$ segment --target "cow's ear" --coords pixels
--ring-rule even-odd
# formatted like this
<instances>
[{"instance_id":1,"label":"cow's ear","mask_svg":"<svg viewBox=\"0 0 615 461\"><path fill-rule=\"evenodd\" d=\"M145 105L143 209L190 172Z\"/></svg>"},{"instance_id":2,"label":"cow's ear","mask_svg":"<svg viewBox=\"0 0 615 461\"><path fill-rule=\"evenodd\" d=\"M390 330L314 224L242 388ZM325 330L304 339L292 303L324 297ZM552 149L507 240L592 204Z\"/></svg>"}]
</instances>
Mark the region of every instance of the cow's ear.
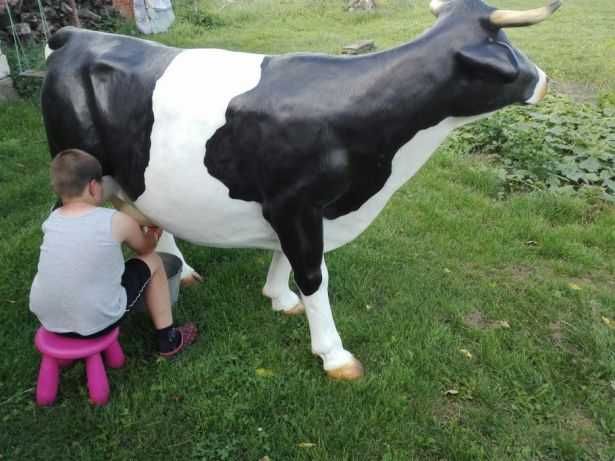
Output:
<instances>
[{"instance_id":1,"label":"cow's ear","mask_svg":"<svg viewBox=\"0 0 615 461\"><path fill-rule=\"evenodd\" d=\"M493 41L488 43L475 46L469 46L458 51L456 56L459 62L472 73L489 78L497 78L506 82L510 82L516 79L519 74L519 64L513 52L506 46Z\"/></svg>"}]
</instances>

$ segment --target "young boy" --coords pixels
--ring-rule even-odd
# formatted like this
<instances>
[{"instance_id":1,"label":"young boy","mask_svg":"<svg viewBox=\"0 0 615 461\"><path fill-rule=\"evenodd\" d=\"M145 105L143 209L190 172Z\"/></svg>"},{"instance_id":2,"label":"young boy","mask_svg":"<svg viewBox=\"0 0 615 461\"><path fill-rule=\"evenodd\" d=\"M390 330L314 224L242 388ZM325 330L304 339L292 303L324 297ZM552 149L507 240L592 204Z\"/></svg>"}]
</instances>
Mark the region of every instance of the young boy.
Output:
<instances>
[{"instance_id":1,"label":"young boy","mask_svg":"<svg viewBox=\"0 0 615 461\"><path fill-rule=\"evenodd\" d=\"M170 358L181 352L197 338L197 327L190 322L175 328L173 321L167 277L161 259L154 251L161 231L155 227L143 231L137 222L126 214L98 206L103 202L102 169L97 159L88 153L75 149L69 149L60 153L53 159L50 170L53 189L61 199L62 206L54 210L42 226L44 235L37 272L30 291L30 308L47 330L73 337L95 337L105 334L117 326L142 296L156 330L160 356ZM122 242L134 250L137 256L123 263Z\"/></svg>"}]
</instances>

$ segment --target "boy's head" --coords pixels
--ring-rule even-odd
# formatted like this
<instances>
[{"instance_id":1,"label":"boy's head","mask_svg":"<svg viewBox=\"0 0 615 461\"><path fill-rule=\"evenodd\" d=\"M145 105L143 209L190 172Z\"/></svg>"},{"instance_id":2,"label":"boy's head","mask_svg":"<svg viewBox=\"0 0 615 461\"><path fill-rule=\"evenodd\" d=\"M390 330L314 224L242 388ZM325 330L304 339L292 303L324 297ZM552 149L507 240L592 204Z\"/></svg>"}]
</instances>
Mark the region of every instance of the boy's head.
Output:
<instances>
[{"instance_id":1,"label":"boy's head","mask_svg":"<svg viewBox=\"0 0 615 461\"><path fill-rule=\"evenodd\" d=\"M100 185L102 181L102 168L98 160L90 154L78 149L68 149L61 152L53 159L50 169L52 186L55 193L63 199L73 199L82 196L87 188L91 186L92 180Z\"/></svg>"}]
</instances>

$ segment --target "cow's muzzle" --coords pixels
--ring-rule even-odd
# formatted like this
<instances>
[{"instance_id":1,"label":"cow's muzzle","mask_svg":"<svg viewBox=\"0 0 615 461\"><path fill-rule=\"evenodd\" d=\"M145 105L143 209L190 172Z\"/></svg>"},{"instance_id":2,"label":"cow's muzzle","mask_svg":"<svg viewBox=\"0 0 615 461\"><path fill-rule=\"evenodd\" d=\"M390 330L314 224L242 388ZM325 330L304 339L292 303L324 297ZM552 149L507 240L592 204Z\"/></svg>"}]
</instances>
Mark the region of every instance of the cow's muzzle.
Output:
<instances>
[{"instance_id":1,"label":"cow's muzzle","mask_svg":"<svg viewBox=\"0 0 615 461\"><path fill-rule=\"evenodd\" d=\"M543 100L547 93L548 89L548 78L546 74L541 69L537 67L538 76L538 80L534 89L532 96L524 102L527 104L533 105Z\"/></svg>"}]
</instances>

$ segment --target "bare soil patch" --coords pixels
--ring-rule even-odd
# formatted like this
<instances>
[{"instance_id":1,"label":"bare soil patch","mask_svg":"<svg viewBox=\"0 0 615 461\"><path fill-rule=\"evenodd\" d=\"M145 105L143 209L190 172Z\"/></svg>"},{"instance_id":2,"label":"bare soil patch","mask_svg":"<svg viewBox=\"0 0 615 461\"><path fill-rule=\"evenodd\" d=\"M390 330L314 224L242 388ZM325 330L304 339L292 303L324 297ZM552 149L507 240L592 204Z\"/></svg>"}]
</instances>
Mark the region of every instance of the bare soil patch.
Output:
<instances>
[{"instance_id":1,"label":"bare soil patch","mask_svg":"<svg viewBox=\"0 0 615 461\"><path fill-rule=\"evenodd\" d=\"M572 82L552 81L551 84L553 91L570 97L573 101L581 103L597 103L598 99L598 90L593 86L588 84Z\"/></svg>"},{"instance_id":2,"label":"bare soil patch","mask_svg":"<svg viewBox=\"0 0 615 461\"><path fill-rule=\"evenodd\" d=\"M504 320L491 320L485 319L480 311L475 310L465 315L463 319L463 323L468 327L479 330L492 330L502 328L510 328L508 321Z\"/></svg>"}]
</instances>

